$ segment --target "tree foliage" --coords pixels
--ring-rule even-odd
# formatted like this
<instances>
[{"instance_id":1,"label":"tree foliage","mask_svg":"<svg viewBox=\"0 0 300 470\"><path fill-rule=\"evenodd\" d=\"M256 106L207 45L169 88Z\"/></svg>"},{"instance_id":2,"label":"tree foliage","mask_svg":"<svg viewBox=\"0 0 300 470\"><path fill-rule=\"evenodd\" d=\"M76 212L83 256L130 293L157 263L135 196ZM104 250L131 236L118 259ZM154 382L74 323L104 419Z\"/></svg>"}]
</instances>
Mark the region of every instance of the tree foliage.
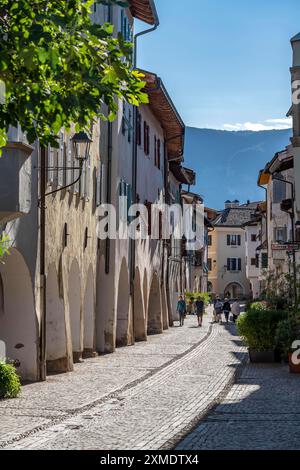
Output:
<instances>
[{"instance_id":1,"label":"tree foliage","mask_svg":"<svg viewBox=\"0 0 300 470\"><path fill-rule=\"evenodd\" d=\"M5 145L7 131L10 125L15 126L19 123L31 144L38 138L43 145L57 146L55 136L62 127L69 129L72 123L76 123L77 130L89 130L92 119L105 118L101 112L102 105L106 104L111 112L108 119L114 119L117 108L117 97L123 98L130 103L136 105L147 102L147 96L143 91L144 84L141 73L131 68L129 58L132 52L132 44L125 42L122 36L113 32L113 26L107 23L101 25L92 23L91 12L92 0L0 0L0 79L5 85L5 101L0 104L0 147ZM98 0L98 3L124 5L124 2L113 0Z\"/></svg>"}]
</instances>

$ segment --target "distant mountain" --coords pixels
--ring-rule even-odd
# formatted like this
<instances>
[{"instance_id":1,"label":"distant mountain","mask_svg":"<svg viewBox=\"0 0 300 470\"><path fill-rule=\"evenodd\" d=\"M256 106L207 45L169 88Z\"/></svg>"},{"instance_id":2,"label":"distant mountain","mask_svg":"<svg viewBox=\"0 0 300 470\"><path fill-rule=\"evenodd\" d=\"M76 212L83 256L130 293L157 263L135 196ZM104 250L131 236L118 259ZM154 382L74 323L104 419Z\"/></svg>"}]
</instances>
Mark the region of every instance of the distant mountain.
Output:
<instances>
[{"instance_id":1,"label":"distant mountain","mask_svg":"<svg viewBox=\"0 0 300 470\"><path fill-rule=\"evenodd\" d=\"M290 142L292 130L280 130L256 132L244 131L234 132L206 129L186 128L185 159L184 165L196 171L197 175L197 185L192 190L204 196L206 205L213 208L222 209L226 200L238 200L243 203L249 200L259 200L265 198L263 190L257 187L258 172L274 157L275 153L285 148Z\"/></svg>"}]
</instances>

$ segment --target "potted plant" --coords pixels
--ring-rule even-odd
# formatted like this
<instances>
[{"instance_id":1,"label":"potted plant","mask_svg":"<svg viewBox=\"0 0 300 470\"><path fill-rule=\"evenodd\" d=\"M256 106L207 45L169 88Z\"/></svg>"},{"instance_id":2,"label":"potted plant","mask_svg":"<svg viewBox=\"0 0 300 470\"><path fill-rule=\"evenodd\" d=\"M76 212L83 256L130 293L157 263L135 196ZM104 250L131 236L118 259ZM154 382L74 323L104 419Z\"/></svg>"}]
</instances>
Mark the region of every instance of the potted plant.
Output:
<instances>
[{"instance_id":1,"label":"potted plant","mask_svg":"<svg viewBox=\"0 0 300 470\"><path fill-rule=\"evenodd\" d=\"M15 366L12 364L4 362L5 361L0 361L0 399L5 398L13 398L17 397L21 389L20 379L16 372Z\"/></svg>"},{"instance_id":2,"label":"potted plant","mask_svg":"<svg viewBox=\"0 0 300 470\"><path fill-rule=\"evenodd\" d=\"M266 363L275 362L275 356L276 340L275 342L276 329L279 322L287 317L287 313L285 312L261 309L249 309L245 314L240 316L237 323L239 333L244 339L248 347L250 359L251 362L256 363Z\"/></svg>"},{"instance_id":3,"label":"potted plant","mask_svg":"<svg viewBox=\"0 0 300 470\"><path fill-rule=\"evenodd\" d=\"M300 364L295 363L295 357L294 353L296 352L297 357L297 352L293 347L295 341L300 340L300 321L294 318L290 318L279 322L277 327L276 336L276 343L279 350L280 350L281 356L285 361L289 363L290 373L300 373Z\"/></svg>"}]
</instances>

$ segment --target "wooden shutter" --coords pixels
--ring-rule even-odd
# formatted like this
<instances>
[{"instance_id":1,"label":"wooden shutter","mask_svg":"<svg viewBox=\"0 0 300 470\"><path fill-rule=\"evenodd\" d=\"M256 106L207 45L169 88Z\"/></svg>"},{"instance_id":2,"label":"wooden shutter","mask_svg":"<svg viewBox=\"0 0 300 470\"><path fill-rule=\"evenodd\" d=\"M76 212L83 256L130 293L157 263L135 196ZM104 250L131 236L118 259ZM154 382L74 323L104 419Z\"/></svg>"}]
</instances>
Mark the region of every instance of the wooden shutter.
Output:
<instances>
[{"instance_id":1,"label":"wooden shutter","mask_svg":"<svg viewBox=\"0 0 300 470\"><path fill-rule=\"evenodd\" d=\"M231 271L231 258L228 258L227 261L227 270L230 271Z\"/></svg>"},{"instance_id":2,"label":"wooden shutter","mask_svg":"<svg viewBox=\"0 0 300 470\"><path fill-rule=\"evenodd\" d=\"M238 235L238 245L241 246L241 235Z\"/></svg>"},{"instance_id":3,"label":"wooden shutter","mask_svg":"<svg viewBox=\"0 0 300 470\"><path fill-rule=\"evenodd\" d=\"M242 269L242 262L240 258L238 260L238 271L241 271Z\"/></svg>"},{"instance_id":4,"label":"wooden shutter","mask_svg":"<svg viewBox=\"0 0 300 470\"><path fill-rule=\"evenodd\" d=\"M230 246L231 244L231 239L230 235L227 235L227 246Z\"/></svg>"}]
</instances>

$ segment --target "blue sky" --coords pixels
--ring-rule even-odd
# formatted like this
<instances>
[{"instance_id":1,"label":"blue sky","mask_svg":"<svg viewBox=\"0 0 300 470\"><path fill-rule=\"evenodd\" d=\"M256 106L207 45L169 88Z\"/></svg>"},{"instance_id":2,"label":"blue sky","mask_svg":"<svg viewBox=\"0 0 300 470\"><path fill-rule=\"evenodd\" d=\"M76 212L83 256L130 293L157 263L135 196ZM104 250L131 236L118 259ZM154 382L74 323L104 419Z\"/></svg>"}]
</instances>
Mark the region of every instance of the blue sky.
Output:
<instances>
[{"instance_id":1,"label":"blue sky","mask_svg":"<svg viewBox=\"0 0 300 470\"><path fill-rule=\"evenodd\" d=\"M157 31L139 40L139 66L157 73L163 80L179 112L188 126L235 130L261 130L271 128L285 128L291 126L284 117L290 106L290 79L291 53L290 38L300 31L300 0L155 0L161 23Z\"/></svg>"}]
</instances>

